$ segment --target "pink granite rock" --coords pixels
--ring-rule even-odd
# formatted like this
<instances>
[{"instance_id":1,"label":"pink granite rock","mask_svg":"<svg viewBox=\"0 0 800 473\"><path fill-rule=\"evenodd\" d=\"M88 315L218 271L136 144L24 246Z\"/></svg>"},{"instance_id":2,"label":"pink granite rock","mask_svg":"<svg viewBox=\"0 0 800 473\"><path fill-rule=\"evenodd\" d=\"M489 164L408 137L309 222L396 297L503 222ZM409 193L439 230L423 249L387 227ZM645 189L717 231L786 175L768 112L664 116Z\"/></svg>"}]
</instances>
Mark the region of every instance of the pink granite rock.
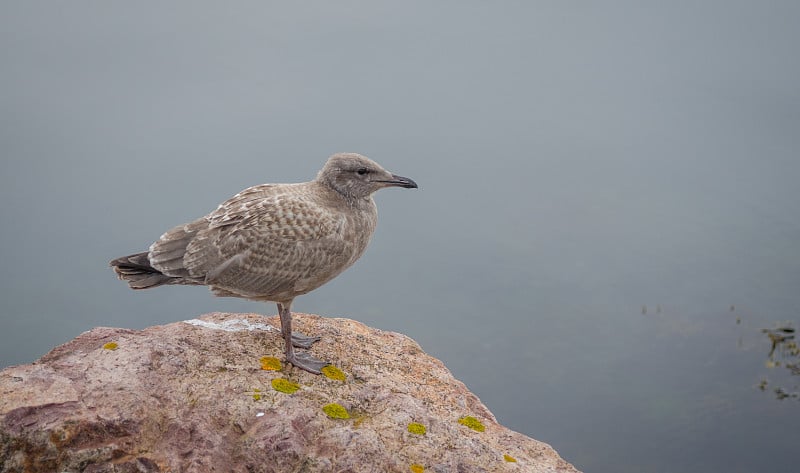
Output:
<instances>
[{"instance_id":1,"label":"pink granite rock","mask_svg":"<svg viewBox=\"0 0 800 473\"><path fill-rule=\"evenodd\" d=\"M426 355L414 341L400 334L373 329L352 320L297 314L296 329L307 334L324 336L313 348L314 355L333 362L345 375L344 382L285 366L279 371L262 370L262 356L282 356L278 317L214 313L198 319L141 330L96 328L55 349L33 364L8 367L0 373L0 472L507 472L577 472L549 446L499 425L489 410L436 359ZM291 395L274 389L272 380L282 378L297 384L300 388ZM349 418L331 418L322 408L332 403L344 407Z\"/></svg>"}]
</instances>

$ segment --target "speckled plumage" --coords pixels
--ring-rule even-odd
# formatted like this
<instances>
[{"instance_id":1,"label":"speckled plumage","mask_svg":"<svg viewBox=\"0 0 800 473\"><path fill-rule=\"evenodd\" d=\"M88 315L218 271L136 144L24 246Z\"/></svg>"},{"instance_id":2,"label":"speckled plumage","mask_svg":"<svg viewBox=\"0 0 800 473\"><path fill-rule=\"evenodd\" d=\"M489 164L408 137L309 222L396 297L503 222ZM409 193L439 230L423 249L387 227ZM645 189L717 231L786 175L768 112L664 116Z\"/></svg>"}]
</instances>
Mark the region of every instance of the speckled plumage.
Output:
<instances>
[{"instance_id":1,"label":"speckled plumage","mask_svg":"<svg viewBox=\"0 0 800 473\"><path fill-rule=\"evenodd\" d=\"M358 209L349 206L331 189L314 181L302 184L254 186L243 191L222 204L214 211L199 220L170 230L150 247L148 258L153 267L168 276L186 278L191 283L206 284L218 296L234 296L257 300L284 302L319 287L353 264L364 253L377 221L377 210L371 198L358 202Z\"/></svg>"},{"instance_id":2,"label":"speckled plumage","mask_svg":"<svg viewBox=\"0 0 800 473\"><path fill-rule=\"evenodd\" d=\"M206 216L168 231L149 247L149 251L115 259L110 263L118 275L136 290L170 284L207 285L215 295L276 302L280 312L288 311L293 299L325 284L354 263L365 251L377 223L377 211L372 195L376 190L389 186L417 188L412 180L391 174L376 163L356 153L340 153L330 157L314 181L294 184L264 184L247 188L221 204ZM291 354L291 344L287 342L287 359Z\"/></svg>"}]
</instances>

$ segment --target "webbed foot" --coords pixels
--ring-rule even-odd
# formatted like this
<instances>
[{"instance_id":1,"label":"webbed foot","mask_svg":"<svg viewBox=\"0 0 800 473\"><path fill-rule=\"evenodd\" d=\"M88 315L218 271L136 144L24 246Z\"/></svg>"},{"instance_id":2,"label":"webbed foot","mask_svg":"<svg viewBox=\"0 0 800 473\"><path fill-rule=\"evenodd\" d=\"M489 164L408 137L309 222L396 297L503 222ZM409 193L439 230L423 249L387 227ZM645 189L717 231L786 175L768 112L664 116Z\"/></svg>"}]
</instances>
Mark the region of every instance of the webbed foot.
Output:
<instances>
[{"instance_id":1,"label":"webbed foot","mask_svg":"<svg viewBox=\"0 0 800 473\"><path fill-rule=\"evenodd\" d=\"M293 346L298 348L309 349L313 344L321 339L321 337L314 337L305 335L299 332L292 332L291 336L292 344Z\"/></svg>"},{"instance_id":2,"label":"webbed foot","mask_svg":"<svg viewBox=\"0 0 800 473\"><path fill-rule=\"evenodd\" d=\"M320 369L330 364L329 363L316 358L306 352L293 352L291 355L287 355L287 363L290 363L294 366L314 374L321 374Z\"/></svg>"}]
</instances>

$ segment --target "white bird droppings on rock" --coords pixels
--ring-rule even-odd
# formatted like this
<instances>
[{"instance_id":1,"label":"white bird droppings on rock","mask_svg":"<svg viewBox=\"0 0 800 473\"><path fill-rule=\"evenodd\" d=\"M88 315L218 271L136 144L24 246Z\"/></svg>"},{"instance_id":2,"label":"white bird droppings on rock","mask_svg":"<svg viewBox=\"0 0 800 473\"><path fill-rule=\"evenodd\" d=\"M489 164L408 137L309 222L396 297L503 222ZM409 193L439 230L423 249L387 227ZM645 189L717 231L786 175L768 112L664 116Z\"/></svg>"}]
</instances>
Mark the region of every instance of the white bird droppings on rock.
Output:
<instances>
[{"instance_id":1,"label":"white bird droppings on rock","mask_svg":"<svg viewBox=\"0 0 800 473\"><path fill-rule=\"evenodd\" d=\"M238 319L226 320L220 323L213 322L196 319L192 319L188 320L185 320L184 323L205 328L232 332L261 330L264 331L278 331L276 328L267 324L259 323L254 323L244 319Z\"/></svg>"}]
</instances>

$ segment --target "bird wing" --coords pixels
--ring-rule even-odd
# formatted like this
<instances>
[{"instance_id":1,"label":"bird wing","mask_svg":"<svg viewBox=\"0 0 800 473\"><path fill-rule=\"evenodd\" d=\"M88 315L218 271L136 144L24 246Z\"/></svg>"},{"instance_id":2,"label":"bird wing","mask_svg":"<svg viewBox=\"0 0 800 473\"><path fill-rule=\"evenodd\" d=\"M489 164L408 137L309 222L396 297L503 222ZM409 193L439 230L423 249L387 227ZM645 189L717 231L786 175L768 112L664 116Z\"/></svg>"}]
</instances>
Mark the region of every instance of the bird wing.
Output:
<instances>
[{"instance_id":1,"label":"bird wing","mask_svg":"<svg viewBox=\"0 0 800 473\"><path fill-rule=\"evenodd\" d=\"M265 184L246 189L222 204L213 212L207 216L211 228L231 227L235 230L255 227L267 237L278 236L289 241L318 240L334 235L338 228L340 219L324 209L308 195L304 185L283 185Z\"/></svg>"},{"instance_id":2,"label":"bird wing","mask_svg":"<svg viewBox=\"0 0 800 473\"><path fill-rule=\"evenodd\" d=\"M197 233L188 246L182 262L192 276L205 278L206 284L246 297L268 297L298 291L299 286L307 285L325 271L338 266L338 260L349 260L348 242L339 237L346 217L331 212L310 198L301 186L287 186L263 185L246 189L222 204L206 217L209 227Z\"/></svg>"}]
</instances>

